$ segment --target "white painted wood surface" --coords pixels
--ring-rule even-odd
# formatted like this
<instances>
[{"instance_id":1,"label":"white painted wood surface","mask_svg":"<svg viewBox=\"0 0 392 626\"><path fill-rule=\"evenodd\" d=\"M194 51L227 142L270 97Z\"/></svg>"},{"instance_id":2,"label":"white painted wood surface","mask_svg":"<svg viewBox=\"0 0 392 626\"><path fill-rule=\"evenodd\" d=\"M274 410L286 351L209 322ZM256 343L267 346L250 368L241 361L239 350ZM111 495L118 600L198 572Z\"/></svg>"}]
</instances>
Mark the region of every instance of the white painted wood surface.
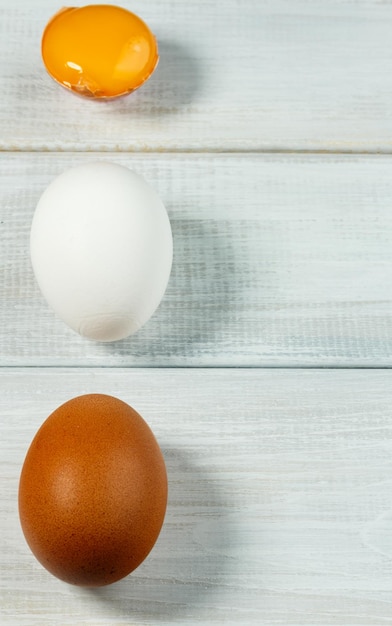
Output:
<instances>
[{"instance_id":1,"label":"white painted wood surface","mask_svg":"<svg viewBox=\"0 0 392 626\"><path fill-rule=\"evenodd\" d=\"M157 72L143 88L130 97L107 104L87 102L63 91L45 74L40 57L40 37L48 18L62 6L52 0L0 0L0 626L222 625L261 626L392 626L391 391L392 329L392 121L392 2L388 0L137 0L121 3L145 18L159 39L161 59ZM32 437L44 418L67 398L93 391L111 393L132 404L150 423L164 451L169 472L170 500L164 531L149 558L129 579L96 592L70 587L48 575L32 557L22 537L17 514L17 486L24 455ZM137 169L159 191L168 209L174 232L174 266L166 296L152 320L130 340L106 345L83 341L52 315L40 295L30 268L28 245L30 222L38 198L51 179L70 165L98 158L113 160Z\"/></svg>"},{"instance_id":2,"label":"white painted wood surface","mask_svg":"<svg viewBox=\"0 0 392 626\"><path fill-rule=\"evenodd\" d=\"M156 73L142 89L128 98L107 104L83 101L63 91L45 74L40 57L40 41L44 25L62 4L54 0L0 0L0 49L2 84L0 103L0 149L32 150L266 150L391 151L392 130L390 106L392 98L392 48L390 44L392 25L392 5L389 1L371 0L155 0L134 0L121 3L145 19L157 36L160 46L161 61Z\"/></svg>"},{"instance_id":3,"label":"white painted wood surface","mask_svg":"<svg viewBox=\"0 0 392 626\"><path fill-rule=\"evenodd\" d=\"M0 364L4 365L203 366L342 366L390 366L392 361L392 158L388 156L199 155L49 154L15 154L0 155L0 202L3 210L0 228ZM174 236L174 265L167 293L156 314L141 331L125 341L105 345L82 339L53 315L38 291L29 261L29 229L36 202L48 183L59 173L75 164L104 157L126 165L143 174L161 195L168 209Z\"/></svg>"},{"instance_id":4,"label":"white painted wood surface","mask_svg":"<svg viewBox=\"0 0 392 626\"><path fill-rule=\"evenodd\" d=\"M392 573L391 436L392 375L390 371L311 370L176 370L136 369L98 370L18 369L4 369L1 376L0 433L1 519L0 555L2 624L79 624L267 624L379 626L392 623L391 580ZM67 586L46 573L31 555L23 540L18 522L15 497L21 463L33 434L46 416L60 403L75 395L98 391L118 396L133 405L151 425L164 452L168 468L170 492L166 523L157 544L144 564L122 583L94 592Z\"/></svg>"}]
</instances>

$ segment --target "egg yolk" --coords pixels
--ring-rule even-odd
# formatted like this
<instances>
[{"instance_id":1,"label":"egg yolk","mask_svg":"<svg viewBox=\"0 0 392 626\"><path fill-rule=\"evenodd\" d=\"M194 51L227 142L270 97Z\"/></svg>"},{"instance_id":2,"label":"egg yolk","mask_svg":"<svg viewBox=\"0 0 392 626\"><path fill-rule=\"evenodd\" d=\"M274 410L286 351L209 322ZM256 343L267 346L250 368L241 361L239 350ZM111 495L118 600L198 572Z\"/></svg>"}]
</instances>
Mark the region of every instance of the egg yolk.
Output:
<instances>
[{"instance_id":1,"label":"egg yolk","mask_svg":"<svg viewBox=\"0 0 392 626\"><path fill-rule=\"evenodd\" d=\"M158 62L158 51L155 38L149 28L139 17L124 9L113 5L89 5L81 8L64 8L53 17L45 28L42 39L42 57L47 71L57 82L81 95L92 98L112 98L132 92L139 87L150 77Z\"/></svg>"}]
</instances>

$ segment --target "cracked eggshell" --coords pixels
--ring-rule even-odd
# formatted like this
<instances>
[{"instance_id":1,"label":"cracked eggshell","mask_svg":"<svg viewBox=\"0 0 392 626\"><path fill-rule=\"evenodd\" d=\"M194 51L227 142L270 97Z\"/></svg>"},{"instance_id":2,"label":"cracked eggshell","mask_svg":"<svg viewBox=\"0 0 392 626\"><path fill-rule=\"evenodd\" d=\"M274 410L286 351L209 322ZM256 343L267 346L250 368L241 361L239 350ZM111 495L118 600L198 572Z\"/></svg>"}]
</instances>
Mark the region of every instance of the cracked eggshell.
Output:
<instances>
[{"instance_id":1,"label":"cracked eggshell","mask_svg":"<svg viewBox=\"0 0 392 626\"><path fill-rule=\"evenodd\" d=\"M81 96L91 99L107 100L127 95L137 89L147 81L155 70L159 59L157 43L155 37L148 26L141 18L124 8L108 4L100 5L94 4L80 7L64 7L51 18L43 33L41 48L43 62L49 74L57 83Z\"/></svg>"},{"instance_id":2,"label":"cracked eggshell","mask_svg":"<svg viewBox=\"0 0 392 626\"><path fill-rule=\"evenodd\" d=\"M168 215L160 198L141 176L121 165L107 162L95 162L75 167L63 173L50 184L40 198L32 222L30 240L31 260L34 273L42 293L49 305L66 324L83 336L96 341L113 341L125 338L135 332L147 322L158 306L166 289L172 265L172 235Z\"/></svg>"}]
</instances>

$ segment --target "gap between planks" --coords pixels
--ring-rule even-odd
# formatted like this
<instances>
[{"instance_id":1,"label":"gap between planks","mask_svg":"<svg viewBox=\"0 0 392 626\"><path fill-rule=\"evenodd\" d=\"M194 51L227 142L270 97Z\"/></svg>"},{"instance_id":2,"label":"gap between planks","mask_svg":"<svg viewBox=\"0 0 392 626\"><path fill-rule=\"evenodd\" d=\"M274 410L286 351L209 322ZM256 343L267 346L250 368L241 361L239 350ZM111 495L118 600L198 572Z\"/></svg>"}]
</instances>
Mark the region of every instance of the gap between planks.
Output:
<instances>
[{"instance_id":1,"label":"gap between planks","mask_svg":"<svg viewBox=\"0 0 392 626\"><path fill-rule=\"evenodd\" d=\"M5 147L0 145L0 153L12 154L22 153L27 154L45 153L50 154L57 153L61 154L84 153L88 154L105 153L138 154L160 155L165 154L203 155L207 154L218 155L240 155L244 154L266 156L270 155L295 156L295 155L304 156L332 155L341 156L392 156L392 145L390 150L380 149L371 149L367 150L355 148L351 149L347 148L339 150L335 148L327 149L306 149L302 148L294 149L289 149L281 147L276 147L254 148L249 147L237 148L230 148L208 147L201 149L198 147L193 148L167 147L136 148L118 147L114 148L113 146L89 148L74 145L67 148L61 149L55 146L51 149L46 146L19 146Z\"/></svg>"}]
</instances>

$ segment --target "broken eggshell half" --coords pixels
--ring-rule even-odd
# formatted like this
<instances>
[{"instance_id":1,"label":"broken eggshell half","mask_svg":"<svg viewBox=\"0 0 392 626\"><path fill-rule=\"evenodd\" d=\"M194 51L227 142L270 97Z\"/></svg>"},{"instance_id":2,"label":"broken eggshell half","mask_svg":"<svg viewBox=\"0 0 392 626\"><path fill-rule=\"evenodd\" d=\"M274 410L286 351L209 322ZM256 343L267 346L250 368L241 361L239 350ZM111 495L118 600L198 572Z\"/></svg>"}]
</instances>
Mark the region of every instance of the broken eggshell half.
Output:
<instances>
[{"instance_id":1,"label":"broken eggshell half","mask_svg":"<svg viewBox=\"0 0 392 626\"><path fill-rule=\"evenodd\" d=\"M136 15L123 8L111 5L89 5L82 7L63 8L52 17L44 30L41 46L42 58L49 75L62 86L82 96L92 99L106 100L126 95L137 89L150 78L156 67L159 59L157 43L154 35L144 21Z\"/></svg>"}]
</instances>

